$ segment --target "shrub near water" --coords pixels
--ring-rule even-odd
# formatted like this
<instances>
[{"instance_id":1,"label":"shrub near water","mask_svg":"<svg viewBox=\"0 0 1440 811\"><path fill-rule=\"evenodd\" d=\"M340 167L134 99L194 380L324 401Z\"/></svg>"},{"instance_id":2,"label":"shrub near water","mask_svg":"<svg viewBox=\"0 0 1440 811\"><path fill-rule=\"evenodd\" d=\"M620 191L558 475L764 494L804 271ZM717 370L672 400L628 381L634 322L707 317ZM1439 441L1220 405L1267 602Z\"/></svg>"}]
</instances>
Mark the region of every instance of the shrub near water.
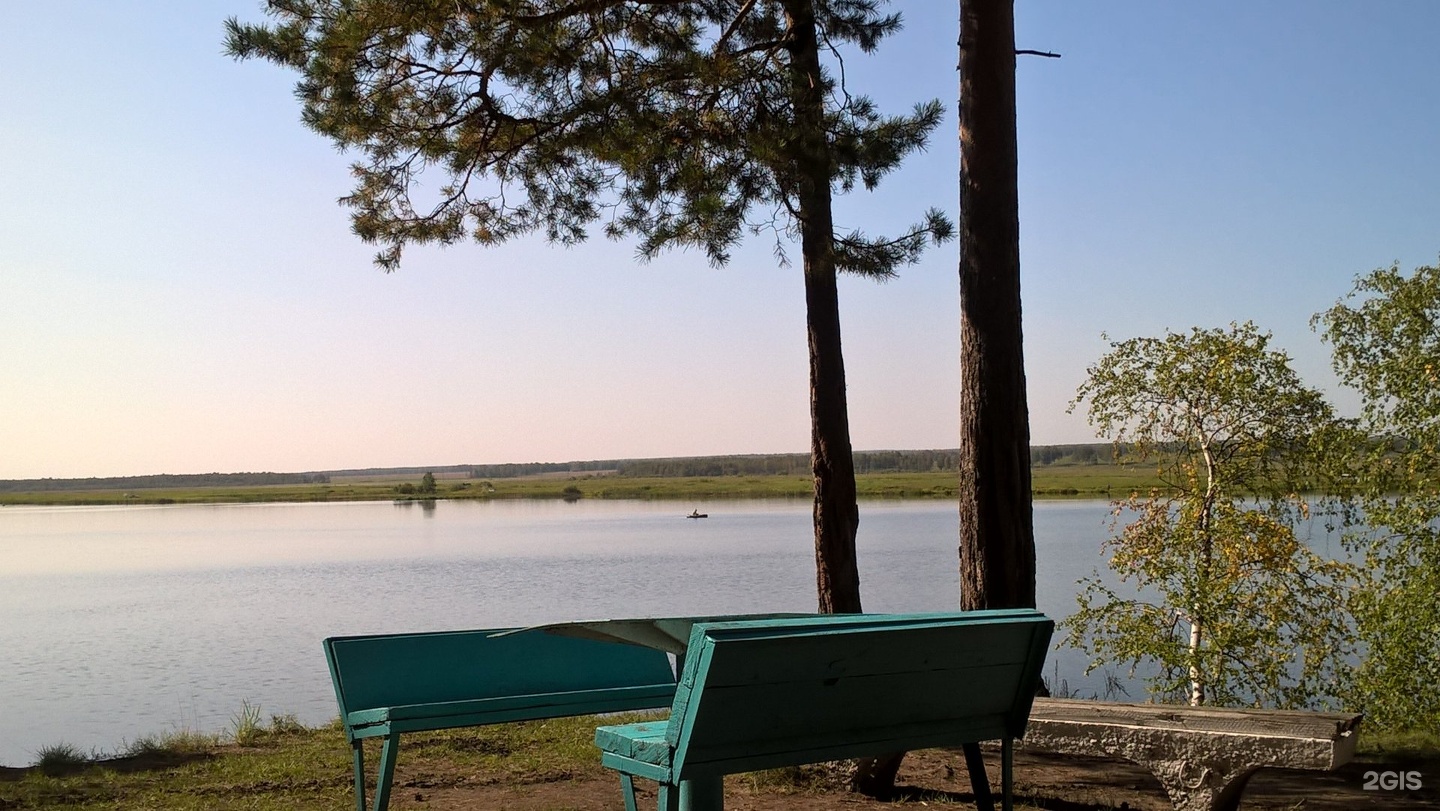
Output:
<instances>
[{"instance_id":1,"label":"shrub near water","mask_svg":"<svg viewBox=\"0 0 1440 811\"><path fill-rule=\"evenodd\" d=\"M70 773L88 766L92 761L92 757L71 744L61 743L42 747L37 753L35 767L44 775L57 776Z\"/></svg>"}]
</instances>

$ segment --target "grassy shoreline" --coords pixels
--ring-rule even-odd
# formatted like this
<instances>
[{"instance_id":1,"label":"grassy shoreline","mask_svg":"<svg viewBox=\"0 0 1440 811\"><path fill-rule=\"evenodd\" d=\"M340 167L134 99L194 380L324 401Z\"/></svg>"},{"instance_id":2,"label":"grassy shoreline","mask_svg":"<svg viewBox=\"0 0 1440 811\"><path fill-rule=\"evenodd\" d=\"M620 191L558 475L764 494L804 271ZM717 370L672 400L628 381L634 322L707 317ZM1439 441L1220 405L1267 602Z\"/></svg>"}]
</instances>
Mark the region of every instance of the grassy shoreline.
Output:
<instances>
[{"instance_id":1,"label":"grassy shoreline","mask_svg":"<svg viewBox=\"0 0 1440 811\"><path fill-rule=\"evenodd\" d=\"M225 735L182 732L142 738L115 755L82 754L64 744L46 747L51 756L28 768L0 768L0 809L56 809L81 807L101 811L142 808L157 811L249 809L255 811L353 808L349 748L337 721L321 727L305 727L289 716L273 716L267 725L248 704ZM602 768L592 742L595 725L659 717L655 714L564 718L406 735L395 808L478 808L502 806L535 811L558 808L618 807L621 794L613 775ZM750 773L727 778L727 791L744 796L747 805L761 809L830 809L842 800L859 808L888 808L894 803L863 802L838 790L813 769ZM1414 734L1406 736L1362 735L1359 760L1368 763L1401 763L1429 774L1440 761L1440 736ZM951 805L958 797L935 784L928 799ZM378 752L372 741L366 751L372 779ZM955 778L952 754L940 767ZM1084 800L1071 784L1060 789ZM1077 807L1116 808L1110 802ZM1098 777L1095 765L1087 765L1086 774Z\"/></svg>"},{"instance_id":2,"label":"grassy shoreline","mask_svg":"<svg viewBox=\"0 0 1440 811\"><path fill-rule=\"evenodd\" d=\"M673 477L640 477L600 473L487 479L439 479L434 499L627 499L687 501L744 498L804 499L812 496L812 482L808 476L764 475ZM399 500L426 500L428 495L401 492L407 484L411 490L419 483L419 476L406 478L339 480L321 483L217 487L26 491L0 493L0 505L88 505L301 502ZM1037 499L1112 498L1161 486L1153 469L1106 464L1040 465L1032 469L1032 492ZM959 480L954 471L858 474L857 492L862 499L955 499Z\"/></svg>"}]
</instances>

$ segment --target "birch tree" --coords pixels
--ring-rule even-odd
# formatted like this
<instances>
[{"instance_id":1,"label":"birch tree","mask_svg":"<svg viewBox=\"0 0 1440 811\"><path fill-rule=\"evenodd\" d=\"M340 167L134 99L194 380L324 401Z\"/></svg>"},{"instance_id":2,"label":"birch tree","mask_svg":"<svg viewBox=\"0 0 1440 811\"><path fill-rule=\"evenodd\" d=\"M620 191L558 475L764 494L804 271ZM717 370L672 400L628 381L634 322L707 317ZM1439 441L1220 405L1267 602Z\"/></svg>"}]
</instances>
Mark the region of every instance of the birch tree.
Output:
<instances>
[{"instance_id":1,"label":"birch tree","mask_svg":"<svg viewBox=\"0 0 1440 811\"><path fill-rule=\"evenodd\" d=\"M1114 503L1115 533L1105 544L1110 568L1125 586L1115 589L1097 574L1083 581L1078 612L1064 623L1068 642L1092 656L1091 668L1114 661L1148 669L1144 675L1153 695L1192 704L1306 706L1334 694L1347 647L1343 605L1349 569L1310 550L1295 533L1295 521L1309 510L1299 491L1313 473L1316 448L1334 420L1321 393L1302 384L1284 353L1268 347L1272 336L1247 323L1115 342L1089 371L1070 408L1084 405L1099 434L1125 446L1135 462L1156 464L1165 486L1145 494L1134 493Z\"/></svg>"}]
</instances>

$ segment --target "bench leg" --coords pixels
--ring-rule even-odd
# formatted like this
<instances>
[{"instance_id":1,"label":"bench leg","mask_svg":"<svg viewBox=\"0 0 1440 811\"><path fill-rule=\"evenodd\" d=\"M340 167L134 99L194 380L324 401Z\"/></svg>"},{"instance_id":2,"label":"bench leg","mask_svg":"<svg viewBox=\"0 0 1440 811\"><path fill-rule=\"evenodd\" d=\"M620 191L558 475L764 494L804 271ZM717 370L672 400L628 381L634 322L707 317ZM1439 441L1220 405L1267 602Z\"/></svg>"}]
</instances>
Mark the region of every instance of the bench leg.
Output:
<instances>
[{"instance_id":1,"label":"bench leg","mask_svg":"<svg viewBox=\"0 0 1440 811\"><path fill-rule=\"evenodd\" d=\"M351 741L353 757L354 785L357 811L367 811L363 751L363 740L356 739Z\"/></svg>"},{"instance_id":2,"label":"bench leg","mask_svg":"<svg viewBox=\"0 0 1440 811\"><path fill-rule=\"evenodd\" d=\"M1001 754L1002 758L1002 811L1013 811L1013 794L1014 742L1012 738L1007 737L1002 740Z\"/></svg>"},{"instance_id":3,"label":"bench leg","mask_svg":"<svg viewBox=\"0 0 1440 811\"><path fill-rule=\"evenodd\" d=\"M1249 779L1260 767L1248 766L1230 769L1219 763L1199 764L1183 760L1168 760L1145 763L1161 782L1176 811L1237 811L1242 793Z\"/></svg>"},{"instance_id":4,"label":"bench leg","mask_svg":"<svg viewBox=\"0 0 1440 811\"><path fill-rule=\"evenodd\" d=\"M398 752L400 736L397 732L383 737L383 745L377 778L373 810L378 811L386 811L390 797L393 782L395 763Z\"/></svg>"},{"instance_id":5,"label":"bench leg","mask_svg":"<svg viewBox=\"0 0 1440 811\"><path fill-rule=\"evenodd\" d=\"M978 811L994 811L994 802L979 743L965 743L962 747L976 804Z\"/></svg>"},{"instance_id":6,"label":"bench leg","mask_svg":"<svg viewBox=\"0 0 1440 811\"><path fill-rule=\"evenodd\" d=\"M678 811L724 811L723 777L708 778L684 780L679 783L678 796Z\"/></svg>"},{"instance_id":7,"label":"bench leg","mask_svg":"<svg viewBox=\"0 0 1440 811\"><path fill-rule=\"evenodd\" d=\"M680 790L678 786L661 783L658 787L658 811L680 811Z\"/></svg>"},{"instance_id":8,"label":"bench leg","mask_svg":"<svg viewBox=\"0 0 1440 811\"><path fill-rule=\"evenodd\" d=\"M637 811L636 799L634 781L632 776L622 772L619 776L626 806L626 811Z\"/></svg>"}]
</instances>

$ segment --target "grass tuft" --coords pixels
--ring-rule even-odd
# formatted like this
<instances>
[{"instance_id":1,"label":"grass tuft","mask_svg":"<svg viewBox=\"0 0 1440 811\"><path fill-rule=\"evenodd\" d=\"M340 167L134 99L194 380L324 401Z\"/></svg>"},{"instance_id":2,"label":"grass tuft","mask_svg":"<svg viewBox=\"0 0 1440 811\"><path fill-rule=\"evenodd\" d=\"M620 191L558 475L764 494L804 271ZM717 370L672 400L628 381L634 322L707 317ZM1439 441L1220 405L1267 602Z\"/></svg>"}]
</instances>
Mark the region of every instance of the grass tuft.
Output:
<instances>
[{"instance_id":1,"label":"grass tuft","mask_svg":"<svg viewBox=\"0 0 1440 811\"><path fill-rule=\"evenodd\" d=\"M237 744L244 746L256 744L265 731L263 724L260 705L244 700L241 709L234 714L231 719L232 733L232 740Z\"/></svg>"},{"instance_id":2,"label":"grass tuft","mask_svg":"<svg viewBox=\"0 0 1440 811\"><path fill-rule=\"evenodd\" d=\"M63 742L43 747L36 754L37 758L34 765L44 775L56 777L74 773L90 766L94 759L91 755L68 743Z\"/></svg>"},{"instance_id":3,"label":"grass tuft","mask_svg":"<svg viewBox=\"0 0 1440 811\"><path fill-rule=\"evenodd\" d=\"M161 734L143 736L123 746L119 752L119 756L132 758L143 757L180 757L208 752L220 745L219 736L201 733L186 729Z\"/></svg>"},{"instance_id":4,"label":"grass tuft","mask_svg":"<svg viewBox=\"0 0 1440 811\"><path fill-rule=\"evenodd\" d=\"M274 736L298 735L310 731L298 719L294 713L271 715L267 733Z\"/></svg>"}]
</instances>

